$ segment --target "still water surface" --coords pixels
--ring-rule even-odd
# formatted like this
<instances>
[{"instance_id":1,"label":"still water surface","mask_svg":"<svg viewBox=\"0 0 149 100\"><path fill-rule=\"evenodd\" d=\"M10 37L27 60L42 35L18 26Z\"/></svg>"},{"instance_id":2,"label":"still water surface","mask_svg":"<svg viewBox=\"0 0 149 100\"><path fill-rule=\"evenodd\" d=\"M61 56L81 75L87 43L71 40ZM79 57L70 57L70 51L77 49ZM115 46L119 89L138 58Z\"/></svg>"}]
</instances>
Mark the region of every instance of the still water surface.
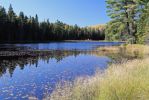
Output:
<instances>
[{"instance_id":1,"label":"still water surface","mask_svg":"<svg viewBox=\"0 0 149 100\"><path fill-rule=\"evenodd\" d=\"M44 57L29 57L25 58L19 57L11 59L6 59L0 58L0 100L6 100L4 99L11 100L28 100L28 97L35 97L39 99L40 100L46 96L47 94L51 93L57 83L61 81L67 80L71 81L80 76L92 75L95 73L96 69L99 69L104 70L107 66L108 62L110 62L110 58L109 58L105 56L97 56L90 52L96 51L96 47L103 46L118 45L122 43L114 42L57 42L59 43L54 42L56 43L32 44L7 44L2 46L11 47L25 47L35 49L50 49L53 53Z\"/></svg>"}]
</instances>

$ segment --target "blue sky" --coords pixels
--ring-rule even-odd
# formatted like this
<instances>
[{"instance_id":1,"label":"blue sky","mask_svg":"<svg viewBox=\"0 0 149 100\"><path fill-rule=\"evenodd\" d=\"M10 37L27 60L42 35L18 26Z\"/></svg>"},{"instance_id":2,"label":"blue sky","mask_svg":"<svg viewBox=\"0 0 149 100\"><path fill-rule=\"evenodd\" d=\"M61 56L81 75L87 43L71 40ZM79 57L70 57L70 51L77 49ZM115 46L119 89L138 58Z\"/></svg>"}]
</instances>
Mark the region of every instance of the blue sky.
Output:
<instances>
[{"instance_id":1,"label":"blue sky","mask_svg":"<svg viewBox=\"0 0 149 100\"><path fill-rule=\"evenodd\" d=\"M106 5L105 0L0 0L0 5L3 6L8 9L8 8L11 3L14 9L14 10L17 14L21 11L23 11L26 15L30 16L35 16L35 14L38 14L40 22L41 21L43 21L45 19L49 19L51 23L52 22L55 22L57 19L64 22L72 25L77 24L80 26L87 26L99 24L104 24L106 23L111 19L107 16L106 11Z\"/></svg>"}]
</instances>

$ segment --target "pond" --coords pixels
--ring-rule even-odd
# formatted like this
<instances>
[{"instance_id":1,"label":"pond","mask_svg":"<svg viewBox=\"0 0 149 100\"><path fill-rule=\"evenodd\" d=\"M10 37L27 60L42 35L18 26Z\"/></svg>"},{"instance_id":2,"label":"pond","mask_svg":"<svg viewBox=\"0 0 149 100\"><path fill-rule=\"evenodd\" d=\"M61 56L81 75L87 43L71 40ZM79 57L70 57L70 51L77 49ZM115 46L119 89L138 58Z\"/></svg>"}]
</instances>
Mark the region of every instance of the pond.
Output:
<instances>
[{"instance_id":1,"label":"pond","mask_svg":"<svg viewBox=\"0 0 149 100\"><path fill-rule=\"evenodd\" d=\"M48 50L46 49L51 50L92 50L97 48L95 47L104 46L109 46L122 44L124 42L106 42L90 41L72 41L68 42L59 42L43 43L38 43L22 44L0 44L0 48L5 48L3 47L8 48L17 48L15 47L20 48L25 48L25 47L29 49L33 49L44 50Z\"/></svg>"},{"instance_id":2,"label":"pond","mask_svg":"<svg viewBox=\"0 0 149 100\"><path fill-rule=\"evenodd\" d=\"M34 57L21 57L9 58L5 59L1 57L0 60L0 100L21 100L28 100L30 96L31 97L37 98L40 100L46 96L47 95L51 93L57 83L61 81L72 81L76 78L80 76L93 75L97 69L103 70L106 69L107 65L111 60L111 59L105 56L98 56L92 52L97 52L96 48L100 46L104 46L119 45L123 43L119 42L53 42L51 43L27 44L4 44L0 46L3 47L20 48L27 48L45 50L51 50L51 55Z\"/></svg>"}]
</instances>

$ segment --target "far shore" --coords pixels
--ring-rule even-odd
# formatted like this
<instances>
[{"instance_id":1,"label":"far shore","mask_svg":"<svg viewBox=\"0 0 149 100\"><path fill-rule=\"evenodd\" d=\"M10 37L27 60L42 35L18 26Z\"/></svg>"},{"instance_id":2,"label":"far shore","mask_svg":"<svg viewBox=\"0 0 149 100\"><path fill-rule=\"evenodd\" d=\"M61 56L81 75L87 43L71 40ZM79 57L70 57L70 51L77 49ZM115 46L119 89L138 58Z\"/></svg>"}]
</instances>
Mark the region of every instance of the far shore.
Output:
<instances>
[{"instance_id":1,"label":"far shore","mask_svg":"<svg viewBox=\"0 0 149 100\"><path fill-rule=\"evenodd\" d=\"M124 42L124 43L127 41L113 41L99 40L61 40L59 41L33 41L35 42L31 41L26 41L28 42L24 41L20 41L10 42L0 42L0 45L5 44L29 44L42 43L47 43L60 42Z\"/></svg>"},{"instance_id":2,"label":"far shore","mask_svg":"<svg viewBox=\"0 0 149 100\"><path fill-rule=\"evenodd\" d=\"M2 46L3 44L0 44L0 57L6 57L4 58L13 57L29 57L42 56L51 55L51 54L53 50L48 49L46 50L38 50L30 48L18 47L13 46L15 47L11 46L9 46L9 42L7 47L7 44L8 43L4 44L4 47ZM88 42L111 42L109 41L102 41L88 40L67 40L63 41L58 41L61 42L85 42L83 41ZM60 50L54 50L54 52L60 52ZM114 41L117 42L122 42L120 41ZM47 43L51 43L49 42L44 42ZM6 44L6 48L5 46Z\"/></svg>"}]
</instances>

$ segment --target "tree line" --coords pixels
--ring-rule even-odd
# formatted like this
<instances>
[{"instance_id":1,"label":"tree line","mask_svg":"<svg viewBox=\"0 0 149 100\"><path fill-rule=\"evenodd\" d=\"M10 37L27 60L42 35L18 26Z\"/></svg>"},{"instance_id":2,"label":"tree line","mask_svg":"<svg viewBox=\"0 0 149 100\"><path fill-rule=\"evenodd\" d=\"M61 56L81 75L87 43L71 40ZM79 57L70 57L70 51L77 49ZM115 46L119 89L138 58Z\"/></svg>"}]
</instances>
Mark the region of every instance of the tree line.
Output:
<instances>
[{"instance_id":1,"label":"tree line","mask_svg":"<svg viewBox=\"0 0 149 100\"><path fill-rule=\"evenodd\" d=\"M7 13L6 10L4 7L0 6L0 42L39 42L52 41L71 40L83 40L87 39L96 40L104 40L105 38L104 30L101 31L101 30L89 27L80 27L77 25L69 25L58 20L54 23L50 23L49 20L48 20L41 22L38 21L38 15L34 16L36 17L29 16L31 17L25 16L23 12L20 12L19 15L16 14L13 9L11 5L10 6Z\"/></svg>"},{"instance_id":2,"label":"tree line","mask_svg":"<svg viewBox=\"0 0 149 100\"><path fill-rule=\"evenodd\" d=\"M112 19L106 26L105 35L106 33L106 39L109 40L122 40L129 41L132 43L145 43L147 39L149 31L149 0L106 0L107 6L107 12L111 19Z\"/></svg>"}]
</instances>

